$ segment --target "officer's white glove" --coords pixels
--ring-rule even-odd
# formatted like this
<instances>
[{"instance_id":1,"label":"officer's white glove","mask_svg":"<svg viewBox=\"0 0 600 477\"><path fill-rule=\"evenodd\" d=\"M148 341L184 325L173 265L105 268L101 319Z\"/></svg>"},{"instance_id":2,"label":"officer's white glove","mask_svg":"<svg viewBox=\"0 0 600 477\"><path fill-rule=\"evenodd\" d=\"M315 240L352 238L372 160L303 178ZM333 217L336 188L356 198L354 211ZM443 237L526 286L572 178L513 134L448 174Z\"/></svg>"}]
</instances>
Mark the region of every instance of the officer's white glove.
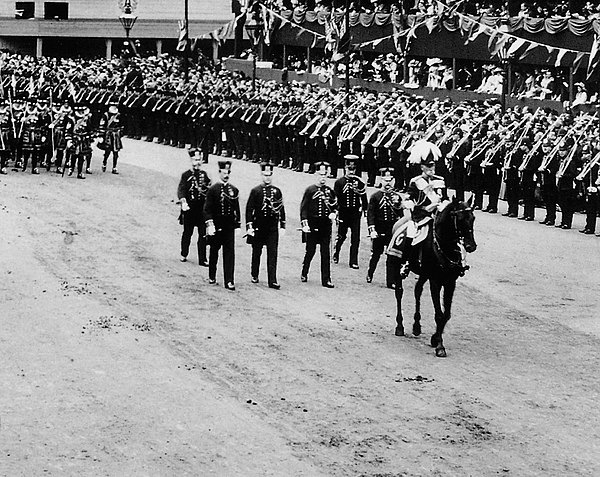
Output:
<instances>
[{"instance_id":1,"label":"officer's white glove","mask_svg":"<svg viewBox=\"0 0 600 477\"><path fill-rule=\"evenodd\" d=\"M185 212L190 210L190 208L186 200L186 199L182 198L180 202L181 202L181 208L182 212Z\"/></svg>"},{"instance_id":2,"label":"officer's white glove","mask_svg":"<svg viewBox=\"0 0 600 477\"><path fill-rule=\"evenodd\" d=\"M302 220L301 224L302 232L306 233L310 233L311 231L310 226L309 228L308 221L306 220Z\"/></svg>"},{"instance_id":3,"label":"officer's white glove","mask_svg":"<svg viewBox=\"0 0 600 477\"><path fill-rule=\"evenodd\" d=\"M332 221L336 219L336 214L335 212L331 212L329 215L329 219Z\"/></svg>"},{"instance_id":4,"label":"officer's white glove","mask_svg":"<svg viewBox=\"0 0 600 477\"><path fill-rule=\"evenodd\" d=\"M210 221L207 221L207 235L210 236L214 236L216 233L216 229L212 220L208 220Z\"/></svg>"},{"instance_id":5,"label":"officer's white glove","mask_svg":"<svg viewBox=\"0 0 600 477\"><path fill-rule=\"evenodd\" d=\"M375 239L379 237L378 236L377 232L373 230L373 231L369 232L371 233L369 234L371 239Z\"/></svg>"},{"instance_id":6,"label":"officer's white glove","mask_svg":"<svg viewBox=\"0 0 600 477\"><path fill-rule=\"evenodd\" d=\"M247 235L252 237L255 235L255 231L251 223L250 223L246 225L247 229L247 232L246 230Z\"/></svg>"}]
</instances>

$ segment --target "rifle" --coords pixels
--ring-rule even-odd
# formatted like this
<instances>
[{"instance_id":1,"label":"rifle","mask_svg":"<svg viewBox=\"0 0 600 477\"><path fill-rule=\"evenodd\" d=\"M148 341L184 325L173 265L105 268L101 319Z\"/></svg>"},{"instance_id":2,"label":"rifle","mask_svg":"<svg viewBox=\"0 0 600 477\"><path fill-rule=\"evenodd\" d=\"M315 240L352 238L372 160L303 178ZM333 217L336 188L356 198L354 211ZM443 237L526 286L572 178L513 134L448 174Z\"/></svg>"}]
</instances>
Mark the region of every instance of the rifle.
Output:
<instances>
[{"instance_id":1,"label":"rifle","mask_svg":"<svg viewBox=\"0 0 600 477\"><path fill-rule=\"evenodd\" d=\"M542 136L525 156L520 166L518 171L523 172L531 160L537 152L545 140L561 121L561 119L559 116L553 123L550 127Z\"/></svg>"},{"instance_id":2,"label":"rifle","mask_svg":"<svg viewBox=\"0 0 600 477\"><path fill-rule=\"evenodd\" d=\"M561 178L567 170L569 166L572 161L578 146L578 144L582 137L595 119L597 113L595 113L589 120L582 129L579 133L575 141L569 154L561 163L557 172L557 179Z\"/></svg>"},{"instance_id":3,"label":"rifle","mask_svg":"<svg viewBox=\"0 0 600 477\"><path fill-rule=\"evenodd\" d=\"M579 175L574 179L578 181L583 181L589 173L590 173L594 166L600 163L600 152L599 152L587 163L586 163Z\"/></svg>"}]
</instances>

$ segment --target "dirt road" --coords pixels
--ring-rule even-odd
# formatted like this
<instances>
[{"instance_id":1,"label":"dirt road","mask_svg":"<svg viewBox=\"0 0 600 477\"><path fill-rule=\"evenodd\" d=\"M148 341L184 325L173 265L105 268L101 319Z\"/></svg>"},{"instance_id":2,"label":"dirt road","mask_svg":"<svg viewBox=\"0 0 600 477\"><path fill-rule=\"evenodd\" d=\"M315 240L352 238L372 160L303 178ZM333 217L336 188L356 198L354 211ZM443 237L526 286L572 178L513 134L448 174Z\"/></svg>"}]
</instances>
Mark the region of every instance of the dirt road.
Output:
<instances>
[{"instance_id":1,"label":"dirt road","mask_svg":"<svg viewBox=\"0 0 600 477\"><path fill-rule=\"evenodd\" d=\"M371 285L364 282L368 248L366 233L361 246L361 270L347 268L347 245L333 275L335 290L321 288L316 262L305 285L298 280L303 251L297 231L299 202L303 189L314 180L309 175L276 169L275 182L282 187L290 221L280 248L280 291L268 289L264 270L260 284L249 283L250 248L238 236L236 248L236 293L206 282L206 268L178 261L180 231L174 199L179 176L188 165L185 151L137 141L126 141L119 176L97 172L85 181L43 173L39 177L16 172L0 178L0 347L2 354L0 406L0 476L35 475L402 476L592 476L600 474L599 390L600 238L479 213L475 224L478 250L469 257L472 269L458 285L453 316L445 337L449 358L437 359L428 344L434 326L428 292L424 293L424 336L399 338L393 335L395 307L393 292L385 288L381 264ZM234 160L232 182L240 188L243 206L251 187L259 182L259 166ZM216 158L210 157L209 174L216 177ZM411 316L411 298L405 304L405 316Z\"/></svg>"}]
</instances>

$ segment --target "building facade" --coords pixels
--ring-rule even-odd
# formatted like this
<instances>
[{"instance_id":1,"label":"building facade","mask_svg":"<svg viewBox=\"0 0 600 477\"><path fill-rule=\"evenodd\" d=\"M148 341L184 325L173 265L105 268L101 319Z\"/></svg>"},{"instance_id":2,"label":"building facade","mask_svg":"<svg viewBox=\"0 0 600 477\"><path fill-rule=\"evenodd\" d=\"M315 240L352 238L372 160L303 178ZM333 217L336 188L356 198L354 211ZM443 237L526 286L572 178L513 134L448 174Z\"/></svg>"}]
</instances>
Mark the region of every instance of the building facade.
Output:
<instances>
[{"instance_id":1,"label":"building facade","mask_svg":"<svg viewBox=\"0 0 600 477\"><path fill-rule=\"evenodd\" d=\"M50 1L41 0L21 1L0 0L0 49L38 56L85 57L111 56L119 52L125 37L125 31L119 19L126 0L84 0ZM137 19L130 33L131 38L140 41L143 52L151 53L174 52L179 34L178 20L184 19L185 0L129 0ZM189 36L193 38L205 35L233 19L230 0L188 0Z\"/></svg>"}]
</instances>

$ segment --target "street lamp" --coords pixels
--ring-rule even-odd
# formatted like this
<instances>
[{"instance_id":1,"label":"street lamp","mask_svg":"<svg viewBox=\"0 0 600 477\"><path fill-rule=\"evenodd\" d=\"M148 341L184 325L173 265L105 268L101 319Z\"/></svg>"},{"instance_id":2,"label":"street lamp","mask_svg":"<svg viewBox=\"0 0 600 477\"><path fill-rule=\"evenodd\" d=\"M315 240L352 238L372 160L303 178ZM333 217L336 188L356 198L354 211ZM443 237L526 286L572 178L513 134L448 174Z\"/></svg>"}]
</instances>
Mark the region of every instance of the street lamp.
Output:
<instances>
[{"instance_id":1,"label":"street lamp","mask_svg":"<svg viewBox=\"0 0 600 477\"><path fill-rule=\"evenodd\" d=\"M130 32L134 25L138 17L133 13L134 8L132 7L131 0L125 0L123 4L121 9L123 13L120 15L119 19L126 33L126 37L128 40L130 36Z\"/></svg>"},{"instance_id":2,"label":"street lamp","mask_svg":"<svg viewBox=\"0 0 600 477\"><path fill-rule=\"evenodd\" d=\"M506 111L507 96L509 92L508 90L510 62L512 55L510 48L515 39L510 35L504 42L498 52L498 54L503 73L502 92L501 102L503 112ZM504 21L497 30L503 33L507 33L509 30L508 24Z\"/></svg>"},{"instance_id":3,"label":"street lamp","mask_svg":"<svg viewBox=\"0 0 600 477\"><path fill-rule=\"evenodd\" d=\"M509 52L509 50L512 42L509 38L498 52L503 73L502 92L502 110L505 111L506 107L509 83L509 71L511 56L512 56Z\"/></svg>"},{"instance_id":4,"label":"street lamp","mask_svg":"<svg viewBox=\"0 0 600 477\"><path fill-rule=\"evenodd\" d=\"M252 44L253 67L252 84L252 89L255 90L256 82L256 68L257 54L258 46L261 40L262 36L263 29L263 25L259 12L258 14L254 13L250 19L245 25L246 30Z\"/></svg>"}]
</instances>

